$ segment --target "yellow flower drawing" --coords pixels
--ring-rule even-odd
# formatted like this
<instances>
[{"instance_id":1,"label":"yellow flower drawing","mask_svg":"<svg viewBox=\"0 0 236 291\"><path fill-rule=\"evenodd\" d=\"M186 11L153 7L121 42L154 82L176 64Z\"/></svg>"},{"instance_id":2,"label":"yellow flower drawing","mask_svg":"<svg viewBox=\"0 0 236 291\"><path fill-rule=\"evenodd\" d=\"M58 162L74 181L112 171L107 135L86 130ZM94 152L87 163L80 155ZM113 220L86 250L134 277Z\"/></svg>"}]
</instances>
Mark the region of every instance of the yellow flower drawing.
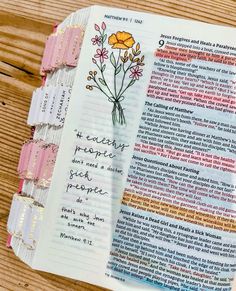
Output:
<instances>
[{"instance_id":1,"label":"yellow flower drawing","mask_svg":"<svg viewBox=\"0 0 236 291\"><path fill-rule=\"evenodd\" d=\"M123 31L123 32L118 31L115 35L114 32L108 39L109 46L110 45L112 45L112 48L115 49L127 49L132 48L133 44L134 46L135 41L131 34L127 32Z\"/></svg>"}]
</instances>

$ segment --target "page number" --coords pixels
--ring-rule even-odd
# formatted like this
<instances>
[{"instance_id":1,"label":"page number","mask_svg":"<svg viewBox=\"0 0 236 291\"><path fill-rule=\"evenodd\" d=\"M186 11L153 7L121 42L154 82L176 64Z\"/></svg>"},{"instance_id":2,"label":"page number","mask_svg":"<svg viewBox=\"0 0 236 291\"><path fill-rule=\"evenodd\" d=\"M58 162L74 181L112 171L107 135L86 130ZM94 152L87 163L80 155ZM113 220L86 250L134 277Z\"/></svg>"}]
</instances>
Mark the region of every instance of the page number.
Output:
<instances>
[{"instance_id":1,"label":"page number","mask_svg":"<svg viewBox=\"0 0 236 291\"><path fill-rule=\"evenodd\" d=\"M165 43L164 40L159 40L159 48L161 48L164 44Z\"/></svg>"}]
</instances>

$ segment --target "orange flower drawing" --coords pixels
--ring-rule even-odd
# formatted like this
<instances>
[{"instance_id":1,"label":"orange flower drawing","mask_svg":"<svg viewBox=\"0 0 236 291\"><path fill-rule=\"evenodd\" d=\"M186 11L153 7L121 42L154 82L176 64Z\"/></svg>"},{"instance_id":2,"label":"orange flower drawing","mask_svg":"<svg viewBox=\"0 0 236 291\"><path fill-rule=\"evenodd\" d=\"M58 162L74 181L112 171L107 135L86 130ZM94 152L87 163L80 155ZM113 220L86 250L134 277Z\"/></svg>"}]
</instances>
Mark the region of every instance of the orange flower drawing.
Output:
<instances>
[{"instance_id":1,"label":"orange flower drawing","mask_svg":"<svg viewBox=\"0 0 236 291\"><path fill-rule=\"evenodd\" d=\"M115 49L124 49L126 50L130 48L134 45L135 41L131 34L127 32L123 31L123 32L118 31L115 35L114 32L108 39L109 46L110 45L112 45L112 48Z\"/></svg>"}]
</instances>

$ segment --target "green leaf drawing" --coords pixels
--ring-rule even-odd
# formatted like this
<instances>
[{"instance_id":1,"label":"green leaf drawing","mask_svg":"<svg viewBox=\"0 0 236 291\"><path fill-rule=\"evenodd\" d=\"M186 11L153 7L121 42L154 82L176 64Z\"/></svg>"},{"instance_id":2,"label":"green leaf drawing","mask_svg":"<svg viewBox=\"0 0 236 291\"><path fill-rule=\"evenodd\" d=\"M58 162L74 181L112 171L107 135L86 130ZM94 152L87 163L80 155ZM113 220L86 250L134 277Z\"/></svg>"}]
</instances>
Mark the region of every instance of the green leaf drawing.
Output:
<instances>
[{"instance_id":1,"label":"green leaf drawing","mask_svg":"<svg viewBox=\"0 0 236 291\"><path fill-rule=\"evenodd\" d=\"M112 65L115 67L116 67L116 62L113 51L110 56L110 60Z\"/></svg>"},{"instance_id":2,"label":"green leaf drawing","mask_svg":"<svg viewBox=\"0 0 236 291\"><path fill-rule=\"evenodd\" d=\"M133 78L129 84L129 87L133 85L134 84L136 80L134 79Z\"/></svg>"},{"instance_id":3,"label":"green leaf drawing","mask_svg":"<svg viewBox=\"0 0 236 291\"><path fill-rule=\"evenodd\" d=\"M115 75L119 74L121 70L121 63L115 70Z\"/></svg>"},{"instance_id":4,"label":"green leaf drawing","mask_svg":"<svg viewBox=\"0 0 236 291\"><path fill-rule=\"evenodd\" d=\"M101 69L101 72L104 72L106 67L106 64L104 64Z\"/></svg>"},{"instance_id":5,"label":"green leaf drawing","mask_svg":"<svg viewBox=\"0 0 236 291\"><path fill-rule=\"evenodd\" d=\"M104 43L105 42L107 38L107 34L105 34L102 38L102 42Z\"/></svg>"},{"instance_id":6,"label":"green leaf drawing","mask_svg":"<svg viewBox=\"0 0 236 291\"><path fill-rule=\"evenodd\" d=\"M98 79L102 85L106 85L105 81L101 78Z\"/></svg>"}]
</instances>

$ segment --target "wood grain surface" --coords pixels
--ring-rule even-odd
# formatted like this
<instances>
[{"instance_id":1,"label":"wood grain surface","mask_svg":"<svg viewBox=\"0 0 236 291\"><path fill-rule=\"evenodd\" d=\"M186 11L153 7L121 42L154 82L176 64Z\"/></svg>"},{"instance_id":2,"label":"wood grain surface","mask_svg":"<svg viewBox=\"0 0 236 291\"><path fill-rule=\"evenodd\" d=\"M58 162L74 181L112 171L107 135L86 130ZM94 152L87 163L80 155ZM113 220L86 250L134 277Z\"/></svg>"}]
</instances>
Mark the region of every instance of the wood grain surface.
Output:
<instances>
[{"instance_id":1,"label":"wood grain surface","mask_svg":"<svg viewBox=\"0 0 236 291\"><path fill-rule=\"evenodd\" d=\"M236 0L206 0L202 1L194 0L151 0L147 1L135 0L100 0L96 1L86 0L0 0L0 7L0 290L30 290L34 291L43 290L105 290L88 284L54 275L32 270L14 256L13 252L5 247L7 235L6 230L6 223L13 193L17 191L19 181L16 172L20 149L23 141L29 137L30 129L26 124L26 120L30 103L31 95L34 88L41 85L41 80L39 76L39 69L45 41L47 36L51 33L53 24L61 21L70 13L80 8L95 4L105 5L147 12L153 12L159 14L203 21L209 23L236 26Z\"/></svg>"}]
</instances>

